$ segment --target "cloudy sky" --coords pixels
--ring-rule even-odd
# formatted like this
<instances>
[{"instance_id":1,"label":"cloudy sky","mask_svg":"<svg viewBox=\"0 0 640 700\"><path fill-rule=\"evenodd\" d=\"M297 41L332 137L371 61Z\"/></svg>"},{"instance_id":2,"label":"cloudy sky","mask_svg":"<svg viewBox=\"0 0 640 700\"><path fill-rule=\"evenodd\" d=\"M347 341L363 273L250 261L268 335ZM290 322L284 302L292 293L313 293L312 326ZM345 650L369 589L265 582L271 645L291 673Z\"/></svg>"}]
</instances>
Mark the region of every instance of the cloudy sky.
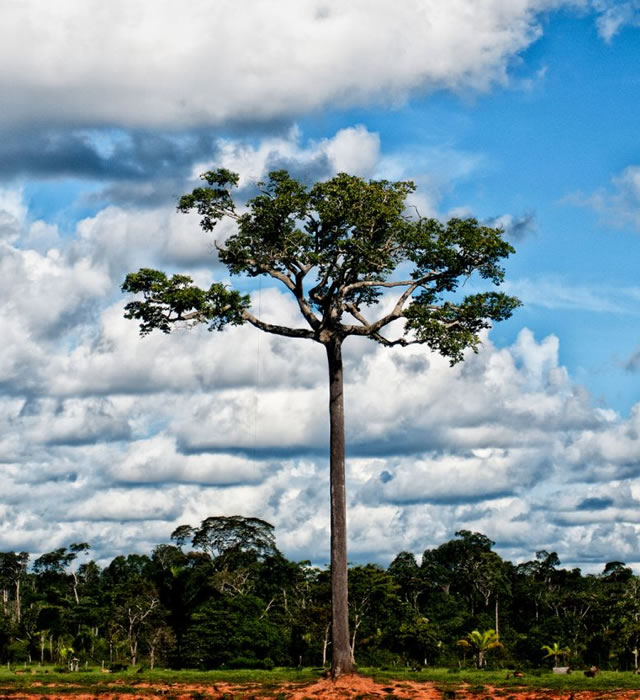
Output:
<instances>
[{"instance_id":1,"label":"cloudy sky","mask_svg":"<svg viewBox=\"0 0 640 700\"><path fill-rule=\"evenodd\" d=\"M480 352L455 367L421 347L389 350L352 338L345 344L351 561L388 561L403 548L419 553L468 528L495 539L499 553L518 561L530 559L538 548L557 551L563 564L594 572L615 558L640 568L640 145L640 2L619 0L297 0L190 0L188 12L175 0L0 0L0 521L0 550L44 551L88 540L101 562L121 552L148 552L181 523L197 524L211 514L259 516L275 524L279 546L290 558L328 561L327 377L322 347L241 328L213 334L202 329L140 339L135 324L124 319L120 285L126 273L148 265L189 272L200 282L229 281L197 219L175 213L176 197L192 188L203 170L223 166L239 172L244 189L276 167L311 181L345 171L371 178L413 179L419 187L413 202L424 216L470 215L503 227L519 253L508 261L506 291L520 296L525 306L489 333ZM238 281L265 318L295 318L292 301L276 288Z\"/></svg>"}]
</instances>

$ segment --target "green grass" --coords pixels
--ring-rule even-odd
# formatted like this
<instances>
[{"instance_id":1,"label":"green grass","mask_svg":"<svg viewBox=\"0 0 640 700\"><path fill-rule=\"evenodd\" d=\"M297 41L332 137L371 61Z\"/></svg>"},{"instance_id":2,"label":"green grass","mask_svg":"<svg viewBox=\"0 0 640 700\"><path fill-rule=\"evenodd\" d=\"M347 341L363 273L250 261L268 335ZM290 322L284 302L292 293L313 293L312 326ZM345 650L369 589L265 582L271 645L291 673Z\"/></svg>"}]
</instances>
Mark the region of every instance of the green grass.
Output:
<instances>
[{"instance_id":1,"label":"green grass","mask_svg":"<svg viewBox=\"0 0 640 700\"><path fill-rule=\"evenodd\" d=\"M139 687L146 684L171 686L196 685L214 685L218 683L226 683L254 688L257 696L263 691L285 684L297 683L302 684L316 681L321 673L316 669L275 669L270 671L260 670L221 670L209 671L156 669L143 671L129 670L111 673L103 673L99 667L95 667L74 672L63 673L55 672L53 666L45 667L33 666L26 669L22 666L18 665L9 671L6 667L0 667L0 689L4 695L27 691L43 695L85 693L89 690L96 695L107 693L113 695L115 684L119 693L152 694L154 689Z\"/></svg>"},{"instance_id":2,"label":"green grass","mask_svg":"<svg viewBox=\"0 0 640 700\"><path fill-rule=\"evenodd\" d=\"M516 689L529 688L569 691L592 690L602 691L618 689L640 689L640 676L627 672L603 671L594 678L586 678L582 671L575 671L568 675L558 675L544 669L538 676L527 672L523 678L513 678L513 673L507 670L493 671L463 669L453 674L447 669L437 669L429 668L416 672L405 670L383 670L370 668L360 670L382 683L405 680L435 682L440 688L453 689L462 683L471 687L490 686L506 689L512 688Z\"/></svg>"},{"instance_id":3,"label":"green grass","mask_svg":"<svg viewBox=\"0 0 640 700\"><path fill-rule=\"evenodd\" d=\"M301 670L278 668L271 671L257 670L178 671L160 669L138 673L134 670L106 674L96 668L67 673L55 673L52 667L33 667L18 675L14 669L0 668L0 689L4 696L26 691L43 695L85 693L89 691L97 696L108 693L113 694L115 684L118 692L145 695L153 692L153 688L143 688L143 684L164 685L179 691L180 685L211 685L226 683L241 687L257 696L270 691L282 684L305 684L314 682L322 675L319 669L306 668ZM395 684L411 681L435 683L442 693L454 690L462 684L480 700L487 695L489 687L498 688L501 696L507 697L510 689L550 690L567 692L589 690L602 692L620 689L640 689L640 677L630 672L603 672L594 678L587 678L579 671L569 675L558 675L543 671L540 675L527 674L522 678L515 678L507 671L479 671L467 668L453 674L447 669L426 669L416 672L402 669L384 670L373 668L360 668L361 673L390 688Z\"/></svg>"}]
</instances>

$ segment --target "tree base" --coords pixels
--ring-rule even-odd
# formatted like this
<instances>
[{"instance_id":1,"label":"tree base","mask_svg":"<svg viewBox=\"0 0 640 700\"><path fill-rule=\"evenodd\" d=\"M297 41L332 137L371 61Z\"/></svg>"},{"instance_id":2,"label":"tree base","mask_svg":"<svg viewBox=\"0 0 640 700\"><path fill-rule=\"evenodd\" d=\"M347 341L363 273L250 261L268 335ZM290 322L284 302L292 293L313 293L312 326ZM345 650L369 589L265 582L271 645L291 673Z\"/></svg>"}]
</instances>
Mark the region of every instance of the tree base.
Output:
<instances>
[{"instance_id":1,"label":"tree base","mask_svg":"<svg viewBox=\"0 0 640 700\"><path fill-rule=\"evenodd\" d=\"M332 665L331 669L326 673L326 677L330 678L332 681L336 681L339 677L350 675L360 675L356 667L350 660L349 662L340 664L340 663Z\"/></svg>"}]
</instances>

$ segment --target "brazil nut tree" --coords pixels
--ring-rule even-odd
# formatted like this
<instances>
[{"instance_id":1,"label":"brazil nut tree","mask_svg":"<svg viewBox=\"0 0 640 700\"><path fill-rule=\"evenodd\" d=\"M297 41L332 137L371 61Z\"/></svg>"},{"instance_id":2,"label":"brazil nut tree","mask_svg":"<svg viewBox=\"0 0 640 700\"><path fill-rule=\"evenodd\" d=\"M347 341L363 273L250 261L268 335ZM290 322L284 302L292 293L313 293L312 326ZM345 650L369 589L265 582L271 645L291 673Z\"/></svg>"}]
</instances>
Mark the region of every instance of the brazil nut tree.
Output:
<instances>
[{"instance_id":1,"label":"brazil nut tree","mask_svg":"<svg viewBox=\"0 0 640 700\"><path fill-rule=\"evenodd\" d=\"M465 349L477 349L480 332L493 322L508 318L520 301L495 290L459 295L458 285L474 274L489 287L502 283L504 272L500 262L514 251L499 229L482 226L477 220L453 218L445 223L407 213L406 197L415 189L412 182L370 181L343 173L308 187L283 171L272 171L265 182L258 183L258 193L241 209L236 206L232 189L238 185L238 175L223 168L202 174L204 185L179 198L178 211L197 211L203 231L211 233L223 218L235 221L235 232L216 246L219 258L233 275L273 278L293 295L301 316L301 326L291 327L266 322L255 314L248 296L217 282L205 289L196 286L190 277L146 268L127 275L121 290L138 295L126 305L125 317L139 321L142 336L156 329L167 333L176 325L208 324L210 330L221 330L228 325L248 324L264 332L314 341L324 346L328 360L329 380L332 616L332 677L354 670L348 627L346 504L345 495L345 447L342 344L348 336L366 337L386 347L424 344L448 358L452 364L462 360Z\"/></svg>"}]
</instances>

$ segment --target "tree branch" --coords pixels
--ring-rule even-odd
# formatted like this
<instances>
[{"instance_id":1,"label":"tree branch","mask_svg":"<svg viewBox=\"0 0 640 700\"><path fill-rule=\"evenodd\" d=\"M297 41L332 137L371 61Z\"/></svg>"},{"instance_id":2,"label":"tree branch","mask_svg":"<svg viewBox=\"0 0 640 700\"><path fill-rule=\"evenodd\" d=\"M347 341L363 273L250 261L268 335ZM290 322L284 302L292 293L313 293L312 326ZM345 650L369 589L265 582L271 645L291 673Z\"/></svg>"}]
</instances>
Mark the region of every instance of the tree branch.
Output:
<instances>
[{"instance_id":1,"label":"tree branch","mask_svg":"<svg viewBox=\"0 0 640 700\"><path fill-rule=\"evenodd\" d=\"M296 275L295 287L292 291L298 303L299 308L303 316L314 330L317 330L320 326L321 322L314 313L309 303L305 297L303 287L303 280L306 273L302 271Z\"/></svg>"},{"instance_id":2,"label":"tree branch","mask_svg":"<svg viewBox=\"0 0 640 700\"><path fill-rule=\"evenodd\" d=\"M253 266L256 270L268 275L282 283L296 298L300 310L303 316L314 330L318 328L320 324L320 320L316 317L305 298L302 283L303 278L312 266L301 266L299 271L295 272L293 268L289 268L295 276L295 281L290 276L252 258L246 261L248 265ZM216 247L220 252L225 249L216 243Z\"/></svg>"},{"instance_id":3,"label":"tree branch","mask_svg":"<svg viewBox=\"0 0 640 700\"><path fill-rule=\"evenodd\" d=\"M353 326L344 326L344 330L349 334L360 335L368 335L372 336L384 327L393 321L402 317L403 313L403 307L406 302L412 293L425 281L423 277L418 280L412 282L399 298L391 312L380 319L363 327Z\"/></svg>"},{"instance_id":4,"label":"tree branch","mask_svg":"<svg viewBox=\"0 0 640 700\"><path fill-rule=\"evenodd\" d=\"M409 286L415 284L416 280L407 280L386 282L373 280L362 280L345 286L341 291L342 296L344 296L349 292L355 289L370 287L382 287L389 288L401 286ZM431 275L427 276L423 276L419 282L422 284L430 279Z\"/></svg>"},{"instance_id":5,"label":"tree branch","mask_svg":"<svg viewBox=\"0 0 640 700\"><path fill-rule=\"evenodd\" d=\"M242 313L242 318L255 327L263 331L270 333L289 337L298 338L315 339L315 335L313 331L304 329L291 328L274 324L270 324L262 321L245 309Z\"/></svg>"},{"instance_id":6,"label":"tree branch","mask_svg":"<svg viewBox=\"0 0 640 700\"><path fill-rule=\"evenodd\" d=\"M366 319L359 311L353 303L347 303L345 309L365 327L369 327L370 323Z\"/></svg>"}]
</instances>

